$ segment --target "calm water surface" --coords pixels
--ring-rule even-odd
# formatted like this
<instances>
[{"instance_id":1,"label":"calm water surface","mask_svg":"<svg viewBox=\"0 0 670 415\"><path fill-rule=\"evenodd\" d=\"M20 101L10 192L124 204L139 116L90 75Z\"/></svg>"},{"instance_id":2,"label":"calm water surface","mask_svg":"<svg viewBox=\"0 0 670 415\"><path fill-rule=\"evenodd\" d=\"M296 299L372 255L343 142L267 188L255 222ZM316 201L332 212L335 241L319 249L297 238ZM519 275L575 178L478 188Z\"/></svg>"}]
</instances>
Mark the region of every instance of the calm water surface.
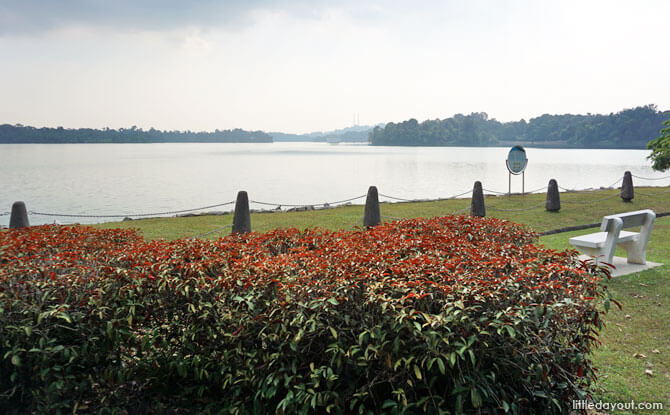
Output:
<instances>
[{"instance_id":1,"label":"calm water surface","mask_svg":"<svg viewBox=\"0 0 670 415\"><path fill-rule=\"evenodd\" d=\"M319 204L364 195L370 185L376 185L380 193L405 199L445 198L470 190L475 180L481 180L485 189L506 193L508 186L508 174L504 163L509 148L372 147L360 145L313 143L225 144L104 144L0 145L0 215L9 211L13 201L24 200L29 210L38 212L104 215L126 215L186 209L232 201L239 190L246 190L251 200L283 204ZM635 175L651 178L668 176L651 170L647 150L575 150L526 148L529 161L525 176L525 191L545 188L550 178L555 178L560 186L571 189L584 189L612 185L628 169ZM31 224L50 223L54 221L90 223L113 219L47 217L31 215ZM636 185L670 186L670 178L652 181L633 178ZM512 191L521 192L521 176L512 176ZM0 216L0 225L8 225L9 215ZM272 208L252 203L252 208ZM231 206L213 210L231 210ZM364 203L364 198L353 202Z\"/></svg>"}]
</instances>

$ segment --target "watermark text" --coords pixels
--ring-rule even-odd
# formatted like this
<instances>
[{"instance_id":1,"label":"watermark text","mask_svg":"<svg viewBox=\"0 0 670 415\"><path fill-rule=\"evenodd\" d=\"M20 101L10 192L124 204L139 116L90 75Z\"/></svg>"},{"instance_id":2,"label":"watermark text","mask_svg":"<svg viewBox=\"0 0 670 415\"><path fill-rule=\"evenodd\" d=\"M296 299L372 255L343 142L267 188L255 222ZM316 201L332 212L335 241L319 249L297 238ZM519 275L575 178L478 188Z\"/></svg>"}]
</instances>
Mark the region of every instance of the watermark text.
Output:
<instances>
[{"instance_id":1,"label":"watermark text","mask_svg":"<svg viewBox=\"0 0 670 415\"><path fill-rule=\"evenodd\" d=\"M610 402L600 401L578 400L572 400L572 408L575 410L593 410L602 411L647 410L663 410L665 405L661 402L637 402L633 400L626 402Z\"/></svg>"}]
</instances>

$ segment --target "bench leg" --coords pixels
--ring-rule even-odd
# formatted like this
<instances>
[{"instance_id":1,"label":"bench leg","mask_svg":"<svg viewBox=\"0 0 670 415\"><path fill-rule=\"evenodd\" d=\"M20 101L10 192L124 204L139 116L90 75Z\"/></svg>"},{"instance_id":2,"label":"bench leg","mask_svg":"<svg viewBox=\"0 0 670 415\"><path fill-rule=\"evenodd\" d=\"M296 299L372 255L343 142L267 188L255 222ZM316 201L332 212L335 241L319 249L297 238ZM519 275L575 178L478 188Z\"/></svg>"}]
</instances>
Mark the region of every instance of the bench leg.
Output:
<instances>
[{"instance_id":1,"label":"bench leg","mask_svg":"<svg viewBox=\"0 0 670 415\"><path fill-rule=\"evenodd\" d=\"M618 245L622 247L627 253L627 263L632 264L646 264L646 246L636 241L632 241L628 242L620 243Z\"/></svg>"}]
</instances>

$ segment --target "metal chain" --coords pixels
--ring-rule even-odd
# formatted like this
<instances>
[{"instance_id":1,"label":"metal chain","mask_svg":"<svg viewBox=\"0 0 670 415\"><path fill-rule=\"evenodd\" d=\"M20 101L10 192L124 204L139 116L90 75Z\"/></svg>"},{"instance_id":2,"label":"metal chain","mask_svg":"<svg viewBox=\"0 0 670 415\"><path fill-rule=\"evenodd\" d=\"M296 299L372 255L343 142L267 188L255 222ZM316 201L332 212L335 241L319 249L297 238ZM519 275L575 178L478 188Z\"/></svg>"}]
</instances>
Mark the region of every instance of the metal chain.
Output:
<instances>
[{"instance_id":1,"label":"metal chain","mask_svg":"<svg viewBox=\"0 0 670 415\"><path fill-rule=\"evenodd\" d=\"M472 192L472 190L467 190L467 191L448 197L444 198L432 199L409 199L396 197L380 193L379 192L379 196L395 200L409 202L426 201L430 201L437 200L437 201L454 199L465 195Z\"/></svg>"},{"instance_id":2,"label":"metal chain","mask_svg":"<svg viewBox=\"0 0 670 415\"><path fill-rule=\"evenodd\" d=\"M395 200L409 202L416 201L416 199L408 199L395 197L379 193L379 196L384 197Z\"/></svg>"},{"instance_id":3,"label":"metal chain","mask_svg":"<svg viewBox=\"0 0 670 415\"><path fill-rule=\"evenodd\" d=\"M329 202L312 204L295 204L275 203L265 202L250 200L250 203L254 203L264 205L271 206L275 206L282 207L280 206L295 207L320 206L334 205L348 202L365 197L366 195L359 196L343 200L333 202Z\"/></svg>"},{"instance_id":4,"label":"metal chain","mask_svg":"<svg viewBox=\"0 0 670 415\"><path fill-rule=\"evenodd\" d=\"M457 194L447 198L437 199L438 200L445 200L454 199L463 196L472 192L472 190L467 190L467 191Z\"/></svg>"},{"instance_id":5,"label":"metal chain","mask_svg":"<svg viewBox=\"0 0 670 415\"><path fill-rule=\"evenodd\" d=\"M520 209L506 209L498 208L494 206L486 206L486 208L499 211L508 212L520 212L527 211L538 208L539 207L545 206L545 202L543 202L543 203L526 208Z\"/></svg>"},{"instance_id":6,"label":"metal chain","mask_svg":"<svg viewBox=\"0 0 670 415\"><path fill-rule=\"evenodd\" d=\"M138 217L161 216L182 213L200 210L204 210L227 205L233 204L236 202L232 201L229 202L196 208L172 211L152 213L134 214L112 215L97 215L75 214L49 213L33 211L29 211L30 214L45 216L60 217L103 218L113 218L134 217Z\"/></svg>"},{"instance_id":7,"label":"metal chain","mask_svg":"<svg viewBox=\"0 0 670 415\"><path fill-rule=\"evenodd\" d=\"M663 192L657 193L647 193L636 191L635 192L636 194L644 196L648 196L653 197L663 195L669 193L670 193L670 190L668 190Z\"/></svg>"},{"instance_id":8,"label":"metal chain","mask_svg":"<svg viewBox=\"0 0 670 415\"><path fill-rule=\"evenodd\" d=\"M215 230L204 233L197 236L194 238L200 238L220 231L226 228L232 227L233 225L234 224L229 224L216 229Z\"/></svg>"},{"instance_id":9,"label":"metal chain","mask_svg":"<svg viewBox=\"0 0 670 415\"><path fill-rule=\"evenodd\" d=\"M393 216L379 215L383 218L385 218L395 220L405 220L408 218L391 217Z\"/></svg>"},{"instance_id":10,"label":"metal chain","mask_svg":"<svg viewBox=\"0 0 670 415\"><path fill-rule=\"evenodd\" d=\"M451 215L456 215L462 213L471 209L471 206L469 206L465 208L451 213Z\"/></svg>"},{"instance_id":11,"label":"metal chain","mask_svg":"<svg viewBox=\"0 0 670 415\"><path fill-rule=\"evenodd\" d=\"M487 189L481 189L485 192L489 192L490 193L504 195L509 193L506 192L499 192Z\"/></svg>"},{"instance_id":12,"label":"metal chain","mask_svg":"<svg viewBox=\"0 0 670 415\"><path fill-rule=\"evenodd\" d=\"M610 185L606 187L608 188L611 188L612 187L619 182L623 180L623 178L620 178L618 179Z\"/></svg>"},{"instance_id":13,"label":"metal chain","mask_svg":"<svg viewBox=\"0 0 670 415\"><path fill-rule=\"evenodd\" d=\"M150 213L125 214L105 215L71 214L41 212L35 211L29 211L28 213L35 215L58 217L89 218L114 218L162 216L209 209L234 204L235 200L223 203L189 209ZM328 203L308 204L289 204L264 202L251 200L250 202L263 205L272 206L302 207L313 206L324 206L336 205L352 201L366 197L366 195L362 195L356 197ZM492 206L488 208L495 210L511 212L518 212L531 210L544 205L544 203L527 208L521 209L503 209ZM588 204L610 199L620 195L616 194L608 197L591 201L577 202L564 199L564 203L583 204ZM396 197L380 193L379 195L390 199L409 202L418 201L417 199L409 199ZM440 198L434 200L446 200L458 198L472 192L472 190L465 191L447 198ZM640 195L645 196L657 196L669 193L670 191L651 194L636 192ZM635 175L631 176L641 179L652 180L658 180L670 178L670 176L659 178L647 178ZM483 189L483 191L494 194L503 195L508 194L505 192L500 192L488 189ZM204 236L233 225L227 225L221 228L199 236L198 237ZM457 211L451 213L458 214L471 209L468 207ZM561 189L568 192L572 192L577 190L557 186ZM533 193L545 189L544 186L526 193ZM610 188L622 180L621 177L607 187ZM406 219L387 216L382 216L390 219L399 220ZM11 212L2 212L0 216L9 216ZM591 190L590 192L595 192L599 190ZM583 192L589 192L585 190L580 190Z\"/></svg>"},{"instance_id":14,"label":"metal chain","mask_svg":"<svg viewBox=\"0 0 670 415\"><path fill-rule=\"evenodd\" d=\"M670 175L668 176L657 178L651 178L639 176L632 174L630 175L633 177L635 177L639 179L648 180L662 180L670 178Z\"/></svg>"},{"instance_id":15,"label":"metal chain","mask_svg":"<svg viewBox=\"0 0 670 415\"><path fill-rule=\"evenodd\" d=\"M618 193L607 197L591 201L584 201L582 202L565 200L561 201L564 203L573 204L590 204L621 196Z\"/></svg>"},{"instance_id":16,"label":"metal chain","mask_svg":"<svg viewBox=\"0 0 670 415\"><path fill-rule=\"evenodd\" d=\"M352 224L348 230L352 230L357 228L355 227L362 227L364 222L364 217L360 217L357 221Z\"/></svg>"},{"instance_id":17,"label":"metal chain","mask_svg":"<svg viewBox=\"0 0 670 415\"><path fill-rule=\"evenodd\" d=\"M602 189L591 190L587 190L569 189L565 188L559 185L558 187L563 190L567 192L578 192L576 191L583 192L594 192L599 191ZM611 188L619 182L623 180L623 178L620 178L608 186L607 186L603 188L607 189Z\"/></svg>"},{"instance_id":18,"label":"metal chain","mask_svg":"<svg viewBox=\"0 0 670 415\"><path fill-rule=\"evenodd\" d=\"M524 192L527 193L534 193L542 190L543 191L547 189L547 186L544 186L535 190Z\"/></svg>"}]
</instances>

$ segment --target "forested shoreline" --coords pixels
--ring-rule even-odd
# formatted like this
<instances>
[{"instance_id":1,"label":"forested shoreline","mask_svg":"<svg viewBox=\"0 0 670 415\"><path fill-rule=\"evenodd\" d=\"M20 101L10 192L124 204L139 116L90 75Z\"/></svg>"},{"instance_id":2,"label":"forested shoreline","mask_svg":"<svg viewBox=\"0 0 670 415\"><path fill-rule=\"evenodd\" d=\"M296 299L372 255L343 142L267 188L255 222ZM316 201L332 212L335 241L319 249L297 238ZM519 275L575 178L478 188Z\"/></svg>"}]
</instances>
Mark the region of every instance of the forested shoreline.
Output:
<instances>
[{"instance_id":1,"label":"forested shoreline","mask_svg":"<svg viewBox=\"0 0 670 415\"><path fill-rule=\"evenodd\" d=\"M391 146L489 146L518 144L542 147L571 148L619 148L644 149L649 141L657 137L668 112L659 111L655 105L647 105L606 115L598 114L576 115L569 114L559 115L546 114L529 120L502 123L482 112L468 115L459 114L442 120L427 120L420 123L413 119L398 123L389 123L382 127L375 127L369 134L370 145Z\"/></svg>"},{"instance_id":2,"label":"forested shoreline","mask_svg":"<svg viewBox=\"0 0 670 415\"><path fill-rule=\"evenodd\" d=\"M10 144L29 143L152 143L185 142L212 143L269 143L273 141L271 136L261 131L246 131L241 129L225 130L216 130L212 132L172 131L164 131L153 129L145 130L136 127L115 129L93 129L89 128L67 129L61 127L55 128L37 128L29 126L2 124L0 128L0 143Z\"/></svg>"},{"instance_id":3,"label":"forested shoreline","mask_svg":"<svg viewBox=\"0 0 670 415\"><path fill-rule=\"evenodd\" d=\"M488 116L484 111L467 115L457 114L450 118L429 120L420 123L414 118L400 123L389 123L369 130L368 141L371 146L506 146L514 144L539 147L566 148L594 148L645 149L649 141L656 139L668 115L667 111L659 111L655 105L646 105L606 115L602 114L575 115L571 114L555 115L546 114L527 120L501 122ZM229 130L216 130L212 132L146 130L137 127L113 129L95 129L87 128L71 129L2 124L0 128L0 144L23 143L168 143L172 142L211 143L273 143L273 135L277 135L277 141L324 141L335 133L316 133L299 135L237 129ZM360 140L366 131L345 131L340 136L345 139L350 134Z\"/></svg>"}]
</instances>

